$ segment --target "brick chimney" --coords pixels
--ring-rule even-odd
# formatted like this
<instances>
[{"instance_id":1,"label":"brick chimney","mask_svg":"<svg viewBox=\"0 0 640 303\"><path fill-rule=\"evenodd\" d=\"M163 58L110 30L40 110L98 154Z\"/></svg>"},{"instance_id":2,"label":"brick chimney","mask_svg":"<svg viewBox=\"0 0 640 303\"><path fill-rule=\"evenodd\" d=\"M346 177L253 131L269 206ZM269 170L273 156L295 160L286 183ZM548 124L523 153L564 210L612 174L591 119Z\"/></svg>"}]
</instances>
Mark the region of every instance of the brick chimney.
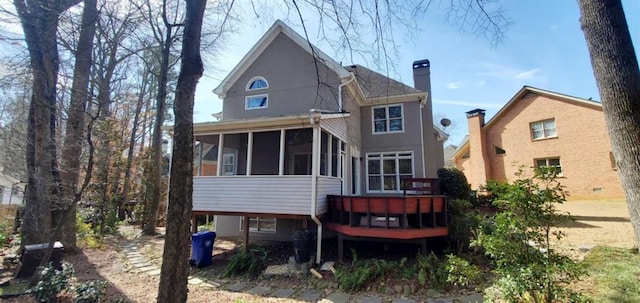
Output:
<instances>
[{"instance_id":1,"label":"brick chimney","mask_svg":"<svg viewBox=\"0 0 640 303\"><path fill-rule=\"evenodd\" d=\"M487 156L485 134L483 128L485 121L485 110L481 109L475 109L466 113L468 122L469 144L470 150L469 148L470 173L467 175L468 181L473 189L477 189L481 185L485 185L490 177L490 164Z\"/></svg>"}]
</instances>

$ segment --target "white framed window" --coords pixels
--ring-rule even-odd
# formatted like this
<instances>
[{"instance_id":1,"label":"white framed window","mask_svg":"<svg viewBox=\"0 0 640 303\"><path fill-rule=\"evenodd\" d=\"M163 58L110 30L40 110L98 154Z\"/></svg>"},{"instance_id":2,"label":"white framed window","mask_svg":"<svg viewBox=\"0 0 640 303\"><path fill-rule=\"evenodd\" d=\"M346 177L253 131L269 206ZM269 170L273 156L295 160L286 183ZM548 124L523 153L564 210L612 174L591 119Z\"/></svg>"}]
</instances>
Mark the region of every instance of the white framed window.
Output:
<instances>
[{"instance_id":1,"label":"white framed window","mask_svg":"<svg viewBox=\"0 0 640 303\"><path fill-rule=\"evenodd\" d=\"M276 218L249 217L249 231L254 232L275 233L276 231ZM240 224L240 231L244 231L243 227L244 225L244 217L241 217Z\"/></svg>"},{"instance_id":2,"label":"white framed window","mask_svg":"<svg viewBox=\"0 0 640 303\"><path fill-rule=\"evenodd\" d=\"M562 176L562 169L560 161L560 158L555 157L557 158L544 158L536 159L534 160L536 169L537 168L543 167L547 167L554 168L557 176Z\"/></svg>"},{"instance_id":3,"label":"white framed window","mask_svg":"<svg viewBox=\"0 0 640 303\"><path fill-rule=\"evenodd\" d=\"M544 120L530 123L531 135L533 140L537 140L557 137L557 132L556 128L555 119L554 118L550 119Z\"/></svg>"},{"instance_id":4,"label":"white framed window","mask_svg":"<svg viewBox=\"0 0 640 303\"><path fill-rule=\"evenodd\" d=\"M232 175L236 175L236 154L234 153L225 153L223 154L222 169L222 175L228 176Z\"/></svg>"},{"instance_id":5,"label":"white framed window","mask_svg":"<svg viewBox=\"0 0 640 303\"><path fill-rule=\"evenodd\" d=\"M269 87L268 83L264 77L262 77L258 76L253 78L247 83L246 87L246 91L258 90L262 89L266 89Z\"/></svg>"},{"instance_id":6,"label":"white framed window","mask_svg":"<svg viewBox=\"0 0 640 303\"><path fill-rule=\"evenodd\" d=\"M413 161L413 152L386 152L384 153L367 153L366 157L367 185L367 192L401 192L402 178L410 178L414 176Z\"/></svg>"},{"instance_id":7,"label":"white framed window","mask_svg":"<svg viewBox=\"0 0 640 303\"><path fill-rule=\"evenodd\" d=\"M395 105L389 105L372 107L372 130L373 134L398 133L404 132L403 105L401 104L397 104Z\"/></svg>"},{"instance_id":8,"label":"white framed window","mask_svg":"<svg viewBox=\"0 0 640 303\"><path fill-rule=\"evenodd\" d=\"M267 108L268 106L268 96L269 95L265 94L263 95L259 95L247 96L245 99L245 109L247 110L254 109Z\"/></svg>"}]
</instances>

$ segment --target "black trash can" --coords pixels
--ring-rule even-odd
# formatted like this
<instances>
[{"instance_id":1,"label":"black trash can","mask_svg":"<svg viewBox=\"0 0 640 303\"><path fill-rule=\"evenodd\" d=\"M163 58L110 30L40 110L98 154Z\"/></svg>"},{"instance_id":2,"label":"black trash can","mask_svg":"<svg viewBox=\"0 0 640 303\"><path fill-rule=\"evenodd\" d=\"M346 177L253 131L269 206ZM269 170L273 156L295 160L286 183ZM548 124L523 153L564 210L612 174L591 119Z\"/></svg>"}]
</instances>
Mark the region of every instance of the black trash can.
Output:
<instances>
[{"instance_id":1,"label":"black trash can","mask_svg":"<svg viewBox=\"0 0 640 303\"><path fill-rule=\"evenodd\" d=\"M300 264L301 263L305 263L310 261L310 257L311 243L313 236L312 231L308 230L299 229L294 231L293 238L293 242L295 257L296 262Z\"/></svg>"},{"instance_id":2,"label":"black trash can","mask_svg":"<svg viewBox=\"0 0 640 303\"><path fill-rule=\"evenodd\" d=\"M192 235L192 257L190 263L198 267L204 267L208 266L212 264L212 258L214 242L216 237L216 232L207 231L205 232L197 233Z\"/></svg>"},{"instance_id":3,"label":"black trash can","mask_svg":"<svg viewBox=\"0 0 640 303\"><path fill-rule=\"evenodd\" d=\"M49 247L49 243L37 244L25 245L20 258L19 268L16 273L15 277L19 279L33 276L36 272ZM52 253L50 258L50 262L56 270L62 270L62 253L64 248L62 243L57 240L54 244Z\"/></svg>"}]
</instances>

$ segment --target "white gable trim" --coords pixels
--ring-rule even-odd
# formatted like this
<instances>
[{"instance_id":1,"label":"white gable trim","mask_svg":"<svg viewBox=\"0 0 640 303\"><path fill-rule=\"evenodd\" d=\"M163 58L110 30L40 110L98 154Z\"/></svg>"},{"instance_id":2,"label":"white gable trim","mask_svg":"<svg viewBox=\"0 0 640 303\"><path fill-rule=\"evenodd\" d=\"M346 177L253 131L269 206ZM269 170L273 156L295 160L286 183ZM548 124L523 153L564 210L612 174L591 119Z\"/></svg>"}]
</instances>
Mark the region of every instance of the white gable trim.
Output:
<instances>
[{"instance_id":1,"label":"white gable trim","mask_svg":"<svg viewBox=\"0 0 640 303\"><path fill-rule=\"evenodd\" d=\"M339 64L316 47L311 48L310 43L303 37L283 22L278 19L271 27L249 51L227 76L222 81L219 86L212 91L223 99L228 90L238 79L255 61L274 40L281 32L310 54L315 55L319 61L320 61L333 71L336 72L341 79L350 77L350 73Z\"/></svg>"}]
</instances>

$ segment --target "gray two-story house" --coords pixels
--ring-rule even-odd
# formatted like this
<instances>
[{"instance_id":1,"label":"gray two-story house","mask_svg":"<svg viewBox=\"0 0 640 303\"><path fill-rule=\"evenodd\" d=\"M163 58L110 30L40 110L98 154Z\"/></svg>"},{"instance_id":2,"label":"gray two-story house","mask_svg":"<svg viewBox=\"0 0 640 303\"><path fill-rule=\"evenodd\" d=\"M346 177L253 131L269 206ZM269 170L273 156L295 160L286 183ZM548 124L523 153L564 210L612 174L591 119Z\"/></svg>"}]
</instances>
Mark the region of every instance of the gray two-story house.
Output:
<instances>
[{"instance_id":1,"label":"gray two-story house","mask_svg":"<svg viewBox=\"0 0 640 303\"><path fill-rule=\"evenodd\" d=\"M341 66L281 21L277 21L252 48L214 91L224 101L220 121L195 124L194 129L197 150L194 170L193 215L216 215L215 226L218 236L237 236L289 240L295 228L317 228L319 248L325 221L331 208L328 196L350 197L391 197L403 195L402 183L404 178L437 178L437 169L443 166L442 143L446 136L433 125L430 88L430 67L428 59L413 63L415 87L405 85L360 65Z\"/></svg>"}]
</instances>

